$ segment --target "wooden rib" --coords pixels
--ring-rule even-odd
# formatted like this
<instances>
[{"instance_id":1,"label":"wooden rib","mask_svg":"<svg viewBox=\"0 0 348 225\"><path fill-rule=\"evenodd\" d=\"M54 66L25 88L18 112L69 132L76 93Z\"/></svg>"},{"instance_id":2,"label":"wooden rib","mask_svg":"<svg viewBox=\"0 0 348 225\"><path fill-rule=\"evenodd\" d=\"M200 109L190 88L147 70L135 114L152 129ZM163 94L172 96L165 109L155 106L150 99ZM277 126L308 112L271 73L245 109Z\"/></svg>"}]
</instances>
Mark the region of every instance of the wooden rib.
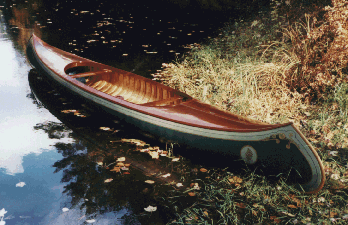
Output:
<instances>
[{"instance_id":1,"label":"wooden rib","mask_svg":"<svg viewBox=\"0 0 348 225\"><path fill-rule=\"evenodd\" d=\"M80 78L82 77L93 76L107 74L113 72L110 70L100 70L102 71L90 72L81 73L73 75L68 75L72 78Z\"/></svg>"},{"instance_id":2,"label":"wooden rib","mask_svg":"<svg viewBox=\"0 0 348 225\"><path fill-rule=\"evenodd\" d=\"M165 99L159 101L151 102L143 104L141 105L146 106L155 106L164 105L168 103L184 99L180 96L176 96L178 97L174 97Z\"/></svg>"},{"instance_id":3,"label":"wooden rib","mask_svg":"<svg viewBox=\"0 0 348 225\"><path fill-rule=\"evenodd\" d=\"M123 82L124 75L123 74L119 74L117 82L117 84L119 88L109 95L115 96L119 95L117 94L119 93L124 89Z\"/></svg>"},{"instance_id":4,"label":"wooden rib","mask_svg":"<svg viewBox=\"0 0 348 225\"><path fill-rule=\"evenodd\" d=\"M134 87L135 83L135 77L133 76L129 76L128 89L128 93L127 93L123 96L126 101L130 101L129 100L135 93Z\"/></svg>"},{"instance_id":5,"label":"wooden rib","mask_svg":"<svg viewBox=\"0 0 348 225\"><path fill-rule=\"evenodd\" d=\"M140 79L135 79L134 84L134 93L129 100L131 102L136 103L136 102L140 95L139 93L140 91L140 81L141 83Z\"/></svg>"}]
</instances>

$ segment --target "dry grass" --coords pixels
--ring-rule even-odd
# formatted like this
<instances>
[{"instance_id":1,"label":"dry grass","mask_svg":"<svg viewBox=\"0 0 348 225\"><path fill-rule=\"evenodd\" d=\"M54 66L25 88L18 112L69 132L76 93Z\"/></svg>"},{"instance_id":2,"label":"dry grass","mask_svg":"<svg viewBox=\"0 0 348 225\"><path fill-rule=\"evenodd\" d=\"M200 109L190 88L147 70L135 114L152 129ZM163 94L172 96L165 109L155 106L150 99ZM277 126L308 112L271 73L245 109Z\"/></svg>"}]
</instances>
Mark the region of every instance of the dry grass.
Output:
<instances>
[{"instance_id":1,"label":"dry grass","mask_svg":"<svg viewBox=\"0 0 348 225\"><path fill-rule=\"evenodd\" d=\"M251 173L241 177L242 182L232 188L229 184L232 174L226 174L217 179L204 183L205 191L200 193L196 204L179 214L175 224L211 224L215 223L224 224L248 223L253 224L346 224L348 219L347 191L348 183L348 88L347 80L348 48L348 3L344 0L332 0L331 7L317 8L310 10L292 8L292 4L297 7L302 6L294 0L275 2L270 18L261 15L250 21L242 21L226 26L219 36L206 45L195 46L182 62L163 64L162 80L166 84L182 91L198 99L234 113L271 123L294 122L310 141L321 157L324 165L327 181L322 191L315 195L305 195L293 189L284 183L273 185Z\"/></svg>"}]
</instances>

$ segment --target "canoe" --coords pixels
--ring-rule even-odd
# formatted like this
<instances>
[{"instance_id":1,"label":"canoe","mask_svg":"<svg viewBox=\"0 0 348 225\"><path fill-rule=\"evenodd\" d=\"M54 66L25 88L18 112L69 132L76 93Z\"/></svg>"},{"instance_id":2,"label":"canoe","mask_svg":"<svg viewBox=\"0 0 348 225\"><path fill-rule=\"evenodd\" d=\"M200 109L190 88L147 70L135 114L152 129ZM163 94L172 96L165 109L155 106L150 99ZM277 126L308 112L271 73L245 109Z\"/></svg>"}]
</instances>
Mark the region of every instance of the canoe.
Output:
<instances>
[{"instance_id":1,"label":"canoe","mask_svg":"<svg viewBox=\"0 0 348 225\"><path fill-rule=\"evenodd\" d=\"M218 109L193 98L186 94L157 82L132 73L83 58L49 45L33 34L28 43L27 52L28 59L33 67L46 76L54 83L92 104L143 132L166 141L181 143L203 151L218 152L222 154L244 162L249 165L261 166L267 170L271 170L283 172L293 170L300 176L297 187L307 193L315 193L322 189L325 181L325 176L322 163L319 156L302 133L291 123L279 124L269 124L254 120L224 111Z\"/></svg>"}]
</instances>

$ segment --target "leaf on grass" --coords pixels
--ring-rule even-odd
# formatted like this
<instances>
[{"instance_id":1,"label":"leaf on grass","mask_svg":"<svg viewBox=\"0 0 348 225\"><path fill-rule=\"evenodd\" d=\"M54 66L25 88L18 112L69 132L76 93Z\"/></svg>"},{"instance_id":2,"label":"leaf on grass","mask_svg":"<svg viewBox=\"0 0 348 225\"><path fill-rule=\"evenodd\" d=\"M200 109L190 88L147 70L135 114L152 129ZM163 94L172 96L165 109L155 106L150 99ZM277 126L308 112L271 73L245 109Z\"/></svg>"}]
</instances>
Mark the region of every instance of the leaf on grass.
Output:
<instances>
[{"instance_id":1,"label":"leaf on grass","mask_svg":"<svg viewBox=\"0 0 348 225\"><path fill-rule=\"evenodd\" d=\"M188 192L188 195L193 196L197 195L193 192Z\"/></svg>"},{"instance_id":2,"label":"leaf on grass","mask_svg":"<svg viewBox=\"0 0 348 225\"><path fill-rule=\"evenodd\" d=\"M205 211L203 212L206 217L209 217L209 215L207 211Z\"/></svg>"},{"instance_id":3,"label":"leaf on grass","mask_svg":"<svg viewBox=\"0 0 348 225\"><path fill-rule=\"evenodd\" d=\"M234 177L228 179L231 184L237 184L242 183L243 180L240 178L236 176L232 176Z\"/></svg>"},{"instance_id":4,"label":"leaf on grass","mask_svg":"<svg viewBox=\"0 0 348 225\"><path fill-rule=\"evenodd\" d=\"M276 224L281 222L281 220L276 217L278 216L270 216L270 219L274 221L275 224L276 222Z\"/></svg>"},{"instance_id":5,"label":"leaf on grass","mask_svg":"<svg viewBox=\"0 0 348 225\"><path fill-rule=\"evenodd\" d=\"M235 203L238 207L244 209L242 208L246 208L246 204L245 203L241 203L235 202Z\"/></svg>"},{"instance_id":6,"label":"leaf on grass","mask_svg":"<svg viewBox=\"0 0 348 225\"><path fill-rule=\"evenodd\" d=\"M287 206L287 207L295 209L296 208L298 207L296 206L291 204Z\"/></svg>"},{"instance_id":7,"label":"leaf on grass","mask_svg":"<svg viewBox=\"0 0 348 225\"><path fill-rule=\"evenodd\" d=\"M292 214L285 211L282 211L281 213L287 216L291 217L295 217L296 216Z\"/></svg>"},{"instance_id":8,"label":"leaf on grass","mask_svg":"<svg viewBox=\"0 0 348 225\"><path fill-rule=\"evenodd\" d=\"M332 218L336 217L338 214L338 213L331 211L330 212L329 217Z\"/></svg>"}]
</instances>

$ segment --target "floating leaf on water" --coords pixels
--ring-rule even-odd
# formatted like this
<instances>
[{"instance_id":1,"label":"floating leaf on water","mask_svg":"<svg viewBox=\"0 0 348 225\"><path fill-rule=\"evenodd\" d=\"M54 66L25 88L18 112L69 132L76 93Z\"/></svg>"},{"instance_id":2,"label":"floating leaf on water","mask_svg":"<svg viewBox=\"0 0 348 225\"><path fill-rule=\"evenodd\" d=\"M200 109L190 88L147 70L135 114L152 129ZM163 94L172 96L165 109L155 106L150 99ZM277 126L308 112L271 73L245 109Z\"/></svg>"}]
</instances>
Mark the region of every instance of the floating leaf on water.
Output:
<instances>
[{"instance_id":1,"label":"floating leaf on water","mask_svg":"<svg viewBox=\"0 0 348 225\"><path fill-rule=\"evenodd\" d=\"M155 151L149 151L150 156L154 159L158 159L159 157L159 153Z\"/></svg>"},{"instance_id":2,"label":"floating leaf on water","mask_svg":"<svg viewBox=\"0 0 348 225\"><path fill-rule=\"evenodd\" d=\"M120 162L121 161L125 161L126 160L125 157L121 157L116 160Z\"/></svg>"},{"instance_id":3,"label":"floating leaf on water","mask_svg":"<svg viewBox=\"0 0 348 225\"><path fill-rule=\"evenodd\" d=\"M0 211L0 217L4 217L4 216L7 212L3 207Z\"/></svg>"},{"instance_id":4,"label":"floating leaf on water","mask_svg":"<svg viewBox=\"0 0 348 225\"><path fill-rule=\"evenodd\" d=\"M150 180L146 180L145 183L154 184L155 182L156 181Z\"/></svg>"},{"instance_id":5,"label":"floating leaf on water","mask_svg":"<svg viewBox=\"0 0 348 225\"><path fill-rule=\"evenodd\" d=\"M203 172L207 172L207 169L203 168L201 168L200 171Z\"/></svg>"},{"instance_id":6,"label":"floating leaf on water","mask_svg":"<svg viewBox=\"0 0 348 225\"><path fill-rule=\"evenodd\" d=\"M115 166L112 170L109 171L116 172L120 172L120 167Z\"/></svg>"},{"instance_id":7,"label":"floating leaf on water","mask_svg":"<svg viewBox=\"0 0 348 225\"><path fill-rule=\"evenodd\" d=\"M106 131L111 130L111 128L107 127L100 127L99 129Z\"/></svg>"},{"instance_id":8,"label":"floating leaf on water","mask_svg":"<svg viewBox=\"0 0 348 225\"><path fill-rule=\"evenodd\" d=\"M171 176L171 174L169 173L166 174L161 176L165 178Z\"/></svg>"},{"instance_id":9,"label":"floating leaf on water","mask_svg":"<svg viewBox=\"0 0 348 225\"><path fill-rule=\"evenodd\" d=\"M153 212L157 210L157 206L154 206L154 207L150 205L146 208L143 209L148 212Z\"/></svg>"},{"instance_id":10,"label":"floating leaf on water","mask_svg":"<svg viewBox=\"0 0 348 225\"><path fill-rule=\"evenodd\" d=\"M86 220L87 223L93 223L97 220L93 219L89 219L91 220Z\"/></svg>"},{"instance_id":11,"label":"floating leaf on water","mask_svg":"<svg viewBox=\"0 0 348 225\"><path fill-rule=\"evenodd\" d=\"M20 182L16 184L16 187L22 187L26 185L25 182Z\"/></svg>"},{"instance_id":12,"label":"floating leaf on water","mask_svg":"<svg viewBox=\"0 0 348 225\"><path fill-rule=\"evenodd\" d=\"M62 211L65 212L69 211L69 209L65 207L66 208L62 208Z\"/></svg>"},{"instance_id":13,"label":"floating leaf on water","mask_svg":"<svg viewBox=\"0 0 348 225\"><path fill-rule=\"evenodd\" d=\"M182 187L184 185L181 183L177 183L176 186L178 187Z\"/></svg>"},{"instance_id":14,"label":"floating leaf on water","mask_svg":"<svg viewBox=\"0 0 348 225\"><path fill-rule=\"evenodd\" d=\"M114 180L111 178L104 180L104 183L108 183Z\"/></svg>"}]
</instances>

